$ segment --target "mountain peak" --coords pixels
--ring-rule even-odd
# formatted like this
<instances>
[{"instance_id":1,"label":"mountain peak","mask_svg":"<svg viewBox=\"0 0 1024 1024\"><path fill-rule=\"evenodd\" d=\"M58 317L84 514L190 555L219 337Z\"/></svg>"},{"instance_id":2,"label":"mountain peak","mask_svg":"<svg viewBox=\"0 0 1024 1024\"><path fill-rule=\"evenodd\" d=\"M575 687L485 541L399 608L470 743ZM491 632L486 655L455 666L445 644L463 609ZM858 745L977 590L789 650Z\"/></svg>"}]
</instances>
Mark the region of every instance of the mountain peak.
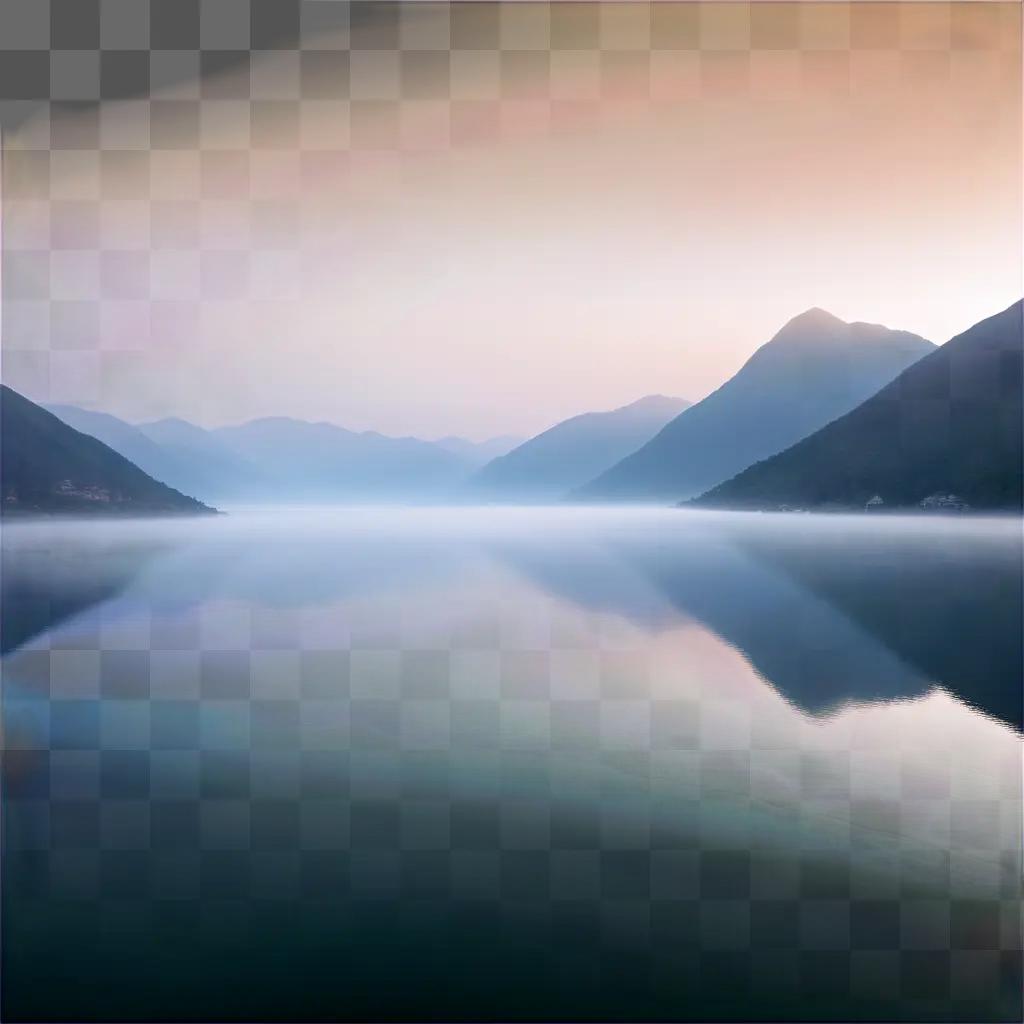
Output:
<instances>
[{"instance_id":1,"label":"mountain peak","mask_svg":"<svg viewBox=\"0 0 1024 1024\"><path fill-rule=\"evenodd\" d=\"M914 335L865 324L849 324L819 308L812 308L789 321L772 339L757 349L730 380L665 426L657 435L583 488L581 496L590 500L658 500L697 495L743 471L746 467L778 453L855 407L932 349L931 344Z\"/></svg>"},{"instance_id":2,"label":"mountain peak","mask_svg":"<svg viewBox=\"0 0 1024 1024\"><path fill-rule=\"evenodd\" d=\"M849 508L929 508L937 495L957 495L974 508L1021 510L1021 384L1020 369L1021 307L1017 305L992 316L904 367L903 372L861 403L770 458L748 463L744 470L705 492L699 504L732 508L826 507ZM996 401L957 402L948 397L996 379L999 368L1004 386ZM947 396L941 401L942 430L935 430L935 402L930 396ZM930 401L913 400L928 395Z\"/></svg>"},{"instance_id":3,"label":"mountain peak","mask_svg":"<svg viewBox=\"0 0 1024 1024\"><path fill-rule=\"evenodd\" d=\"M178 429L182 428L199 429L196 425L180 417L174 416L170 416L137 424L137 426L158 426Z\"/></svg>"},{"instance_id":4,"label":"mountain peak","mask_svg":"<svg viewBox=\"0 0 1024 1024\"><path fill-rule=\"evenodd\" d=\"M820 307L812 307L788 321L779 333L795 327L814 329L831 328L838 326L847 326L846 322Z\"/></svg>"},{"instance_id":5,"label":"mountain peak","mask_svg":"<svg viewBox=\"0 0 1024 1024\"><path fill-rule=\"evenodd\" d=\"M644 444L668 423L675 419L689 404L686 400L662 395L647 395L627 405L608 410L584 412L559 422L488 463L473 477L468 486L471 492L485 500L543 502L558 499L595 477Z\"/></svg>"},{"instance_id":6,"label":"mountain peak","mask_svg":"<svg viewBox=\"0 0 1024 1024\"><path fill-rule=\"evenodd\" d=\"M681 412L691 404L688 400L673 396L668 396L661 394L649 394L614 411L622 412L628 410L639 412L667 413L672 411Z\"/></svg>"}]
</instances>

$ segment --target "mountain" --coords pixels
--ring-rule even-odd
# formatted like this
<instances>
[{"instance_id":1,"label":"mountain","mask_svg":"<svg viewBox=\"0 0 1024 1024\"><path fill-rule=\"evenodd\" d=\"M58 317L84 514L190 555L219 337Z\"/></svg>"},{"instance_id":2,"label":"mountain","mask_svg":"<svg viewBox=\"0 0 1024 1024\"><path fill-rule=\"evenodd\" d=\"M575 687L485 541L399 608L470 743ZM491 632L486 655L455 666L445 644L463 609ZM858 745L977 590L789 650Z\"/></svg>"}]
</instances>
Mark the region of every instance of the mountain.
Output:
<instances>
[{"instance_id":1,"label":"mountain","mask_svg":"<svg viewBox=\"0 0 1024 1024\"><path fill-rule=\"evenodd\" d=\"M396 439L374 432L357 433L326 422L313 423L282 417L269 417L211 431L227 450L256 466L272 484L272 495L278 500L328 501L335 500L437 500L465 478L470 468L462 457L433 443L409 437Z\"/></svg>"},{"instance_id":2,"label":"mountain","mask_svg":"<svg viewBox=\"0 0 1024 1024\"><path fill-rule=\"evenodd\" d=\"M768 342L756 351L736 374L711 395L680 414L645 445L578 490L572 497L588 500L647 501L677 500L698 495L751 465L786 448L849 411L935 347L929 342L913 334L864 323L847 323L822 310L813 308L790 321Z\"/></svg>"},{"instance_id":3,"label":"mountain","mask_svg":"<svg viewBox=\"0 0 1024 1024\"><path fill-rule=\"evenodd\" d=\"M179 418L172 417L137 425L137 429L179 465L185 467L198 492L218 500L256 500L274 491L273 485L256 465L232 450L214 431L207 430Z\"/></svg>"},{"instance_id":4,"label":"mountain","mask_svg":"<svg viewBox=\"0 0 1024 1024\"><path fill-rule=\"evenodd\" d=\"M71 428L59 418L6 386L0 387L0 480L4 513L58 513L185 514L209 513L214 510L150 477L137 466L95 438Z\"/></svg>"},{"instance_id":5,"label":"mountain","mask_svg":"<svg viewBox=\"0 0 1024 1024\"><path fill-rule=\"evenodd\" d=\"M3 571L0 576L0 655L7 655L38 636L58 628L62 622L76 618L94 607L114 600L130 587L143 571L175 548L174 531L148 531L119 536L114 544L110 530L79 529L75 526L41 543L38 536L9 533L3 539L2 557ZM121 531L121 523L111 523L111 528Z\"/></svg>"},{"instance_id":6,"label":"mountain","mask_svg":"<svg viewBox=\"0 0 1024 1024\"><path fill-rule=\"evenodd\" d=\"M746 658L754 669L795 707L810 715L828 716L845 706L916 699L939 687L966 704L1021 730L1024 710L1022 614L1024 533L1007 522L932 520L928 525L901 517L861 517L857 522L802 522L806 517L720 516L673 525L639 515L631 519L595 520L555 536L542 530L503 536L487 549L552 596L565 599L585 611L618 615L653 635L700 622Z\"/></svg>"},{"instance_id":7,"label":"mountain","mask_svg":"<svg viewBox=\"0 0 1024 1024\"><path fill-rule=\"evenodd\" d=\"M137 427L110 414L80 408L72 405L55 404L44 407L50 412L76 431L92 436L117 452L154 478L173 487L191 493L196 490L191 484L187 467Z\"/></svg>"},{"instance_id":8,"label":"mountain","mask_svg":"<svg viewBox=\"0 0 1024 1024\"><path fill-rule=\"evenodd\" d=\"M175 488L215 502L261 502L393 499L397 500L434 499L449 491L490 458L489 451L501 449L499 439L479 444L451 437L446 445L409 438L391 438L374 432L356 433L328 423L313 423L287 418L264 418L237 426L208 430L176 417L133 425L110 415L69 406L55 406L50 410L71 427L101 440L155 478Z\"/></svg>"},{"instance_id":9,"label":"mountain","mask_svg":"<svg viewBox=\"0 0 1024 1024\"><path fill-rule=\"evenodd\" d=\"M219 443L210 432L179 419L167 419L145 424L132 425L112 415L68 405L53 405L46 408L72 428L96 438L138 466L149 475L173 488L209 501L237 500L244 497L254 498L261 490L270 490L269 486L262 482L257 471Z\"/></svg>"},{"instance_id":10,"label":"mountain","mask_svg":"<svg viewBox=\"0 0 1024 1024\"><path fill-rule=\"evenodd\" d=\"M586 482L641 446L689 405L685 399L652 395L615 410L582 414L561 422L486 465L468 482L468 490L486 499L508 501L557 499Z\"/></svg>"},{"instance_id":11,"label":"mountain","mask_svg":"<svg viewBox=\"0 0 1024 1024\"><path fill-rule=\"evenodd\" d=\"M510 435L501 435L477 443L461 437L449 435L434 442L438 446L463 458L467 464L476 467L482 466L494 459L505 454L522 444L526 438Z\"/></svg>"},{"instance_id":12,"label":"mountain","mask_svg":"<svg viewBox=\"0 0 1024 1024\"><path fill-rule=\"evenodd\" d=\"M914 506L933 494L954 494L978 509L1021 509L1022 491L1022 303L1018 302L959 335L910 368L854 410L780 454L755 465L700 497L698 504L717 507L840 506L862 507L877 494L888 508Z\"/></svg>"}]
</instances>

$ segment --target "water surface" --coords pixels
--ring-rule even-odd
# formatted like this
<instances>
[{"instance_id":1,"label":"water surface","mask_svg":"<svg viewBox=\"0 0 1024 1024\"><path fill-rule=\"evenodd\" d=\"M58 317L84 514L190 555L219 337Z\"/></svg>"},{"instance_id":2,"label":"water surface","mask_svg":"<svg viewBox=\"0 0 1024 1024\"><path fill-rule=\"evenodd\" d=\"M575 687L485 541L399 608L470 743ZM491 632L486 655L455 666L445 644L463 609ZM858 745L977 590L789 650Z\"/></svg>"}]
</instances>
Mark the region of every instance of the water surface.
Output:
<instances>
[{"instance_id":1,"label":"water surface","mask_svg":"<svg viewBox=\"0 0 1024 1024\"><path fill-rule=\"evenodd\" d=\"M640 509L363 509L243 513L206 521L15 523L3 529L3 1015L5 1019L1008 1020L1020 1019L1021 735L1021 530L1017 520L731 515Z\"/></svg>"}]
</instances>

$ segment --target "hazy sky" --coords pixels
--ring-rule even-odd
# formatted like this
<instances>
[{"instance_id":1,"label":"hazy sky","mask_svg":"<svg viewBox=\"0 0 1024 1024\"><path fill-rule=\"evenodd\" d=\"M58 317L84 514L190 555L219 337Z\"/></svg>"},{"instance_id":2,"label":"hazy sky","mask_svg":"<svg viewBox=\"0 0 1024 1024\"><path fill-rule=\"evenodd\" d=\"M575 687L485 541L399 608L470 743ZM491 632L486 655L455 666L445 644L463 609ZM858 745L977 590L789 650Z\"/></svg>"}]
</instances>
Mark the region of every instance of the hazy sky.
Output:
<instances>
[{"instance_id":1,"label":"hazy sky","mask_svg":"<svg viewBox=\"0 0 1024 1024\"><path fill-rule=\"evenodd\" d=\"M787 320L810 306L917 332L939 343L1021 296L1020 9L1017 4L763 4L654 5L468 5L466 12L429 3L394 9L398 48L342 21L302 34L302 47L259 54L214 77L168 59L156 94L29 112L5 132L4 380L32 397L102 408L134 420L174 414L211 426L261 415L292 415L396 434L529 434L578 411L622 405L652 391L698 399L720 384Z\"/></svg>"}]
</instances>

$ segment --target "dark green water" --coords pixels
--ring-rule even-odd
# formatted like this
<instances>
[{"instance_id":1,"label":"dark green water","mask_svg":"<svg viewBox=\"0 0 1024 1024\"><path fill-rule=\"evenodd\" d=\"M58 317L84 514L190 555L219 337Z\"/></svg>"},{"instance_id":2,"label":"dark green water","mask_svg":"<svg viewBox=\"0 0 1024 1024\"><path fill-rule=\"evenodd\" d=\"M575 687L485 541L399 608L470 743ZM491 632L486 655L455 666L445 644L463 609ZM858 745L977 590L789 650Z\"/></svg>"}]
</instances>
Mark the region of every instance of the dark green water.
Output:
<instances>
[{"instance_id":1,"label":"dark green water","mask_svg":"<svg viewBox=\"0 0 1024 1024\"><path fill-rule=\"evenodd\" d=\"M1019 520L710 515L664 510L465 510L252 513L193 523L17 523L3 529L3 772L2 1015L5 1020L1017 1020L1021 1018L1021 533Z\"/></svg>"}]
</instances>

